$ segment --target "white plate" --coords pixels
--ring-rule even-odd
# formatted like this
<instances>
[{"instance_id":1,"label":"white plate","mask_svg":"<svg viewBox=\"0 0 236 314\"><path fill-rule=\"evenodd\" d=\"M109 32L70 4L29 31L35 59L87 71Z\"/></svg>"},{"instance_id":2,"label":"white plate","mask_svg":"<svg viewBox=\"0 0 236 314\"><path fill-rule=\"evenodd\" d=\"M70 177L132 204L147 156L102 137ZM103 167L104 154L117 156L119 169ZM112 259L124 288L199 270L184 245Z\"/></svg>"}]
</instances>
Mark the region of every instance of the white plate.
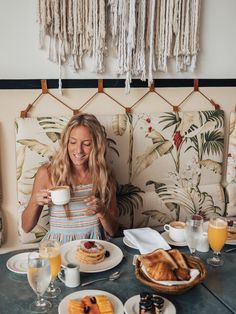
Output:
<instances>
[{"instance_id":1,"label":"white plate","mask_svg":"<svg viewBox=\"0 0 236 314\"><path fill-rule=\"evenodd\" d=\"M187 246L187 245L186 241L182 242L177 242L172 240L169 236L168 232L164 231L166 232L161 233L161 236L165 239L168 244L176 246Z\"/></svg>"},{"instance_id":2,"label":"white plate","mask_svg":"<svg viewBox=\"0 0 236 314\"><path fill-rule=\"evenodd\" d=\"M230 240L226 240L225 244L232 245L236 245L236 240L234 239Z\"/></svg>"},{"instance_id":3,"label":"white plate","mask_svg":"<svg viewBox=\"0 0 236 314\"><path fill-rule=\"evenodd\" d=\"M136 295L127 300L124 306L125 313L128 314L139 314L139 307L140 295ZM176 309L172 302L171 302L167 299L163 297L162 297L164 300L164 305L163 314L174 314L176 313Z\"/></svg>"},{"instance_id":4,"label":"white plate","mask_svg":"<svg viewBox=\"0 0 236 314\"><path fill-rule=\"evenodd\" d=\"M121 262L123 258L123 254L120 248L112 243L102 240L95 240L96 242L101 243L110 254L110 256L109 257L105 257L104 261L101 262L97 264L87 264L79 262L79 261L76 256L76 252L79 245L81 241L91 241L91 239L84 239L82 240L77 240L69 242L61 246L61 251L62 265L65 266L70 263L75 264L80 266L80 270L81 272L92 273L104 271L112 268L116 266Z\"/></svg>"},{"instance_id":5,"label":"white plate","mask_svg":"<svg viewBox=\"0 0 236 314\"><path fill-rule=\"evenodd\" d=\"M80 299L86 296L105 295L107 296L112 304L114 311L115 314L123 314L124 312L124 308L122 303L119 298L116 297L116 296L105 291L99 290L84 290L82 291L78 291L68 295L60 302L58 309L58 313L61 314L69 314L68 309L68 303L70 299Z\"/></svg>"},{"instance_id":6,"label":"white plate","mask_svg":"<svg viewBox=\"0 0 236 314\"><path fill-rule=\"evenodd\" d=\"M123 239L123 243L127 246L134 249L137 249L137 247L125 237Z\"/></svg>"},{"instance_id":7,"label":"white plate","mask_svg":"<svg viewBox=\"0 0 236 314\"><path fill-rule=\"evenodd\" d=\"M26 253L21 253L13 256L9 259L8 260L6 264L7 268L11 271L15 273L22 274L27 274L28 256L29 252L24 252Z\"/></svg>"}]
</instances>

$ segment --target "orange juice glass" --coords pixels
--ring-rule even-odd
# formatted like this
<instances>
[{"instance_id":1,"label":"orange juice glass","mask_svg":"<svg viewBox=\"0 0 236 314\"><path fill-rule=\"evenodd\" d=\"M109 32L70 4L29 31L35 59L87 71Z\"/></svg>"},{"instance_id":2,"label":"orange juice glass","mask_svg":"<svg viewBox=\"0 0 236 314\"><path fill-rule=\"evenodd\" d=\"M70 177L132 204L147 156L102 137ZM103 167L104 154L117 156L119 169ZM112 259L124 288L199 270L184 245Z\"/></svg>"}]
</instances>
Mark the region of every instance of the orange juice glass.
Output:
<instances>
[{"instance_id":1,"label":"orange juice glass","mask_svg":"<svg viewBox=\"0 0 236 314\"><path fill-rule=\"evenodd\" d=\"M40 245L39 249L41 257L46 258L50 261L51 275L51 282L45 294L46 298L53 298L57 297L60 293L61 292L60 288L55 286L54 282L57 276L61 269L61 260L60 247L60 243L56 240L45 240L40 243Z\"/></svg>"},{"instance_id":2,"label":"orange juice glass","mask_svg":"<svg viewBox=\"0 0 236 314\"><path fill-rule=\"evenodd\" d=\"M44 258L48 258L50 262L51 272L51 276L52 280L55 280L57 276L57 275L60 271L61 267L61 259L60 250L59 252L58 248L50 248L50 247L46 249L48 250L43 250L41 254L42 257Z\"/></svg>"},{"instance_id":3,"label":"orange juice glass","mask_svg":"<svg viewBox=\"0 0 236 314\"><path fill-rule=\"evenodd\" d=\"M210 219L208 227L208 240L211 247L214 252L212 258L207 258L207 263L213 266L222 266L223 264L223 260L220 255L221 250L224 245L227 238L227 221L225 217L215 216L214 216Z\"/></svg>"}]
</instances>

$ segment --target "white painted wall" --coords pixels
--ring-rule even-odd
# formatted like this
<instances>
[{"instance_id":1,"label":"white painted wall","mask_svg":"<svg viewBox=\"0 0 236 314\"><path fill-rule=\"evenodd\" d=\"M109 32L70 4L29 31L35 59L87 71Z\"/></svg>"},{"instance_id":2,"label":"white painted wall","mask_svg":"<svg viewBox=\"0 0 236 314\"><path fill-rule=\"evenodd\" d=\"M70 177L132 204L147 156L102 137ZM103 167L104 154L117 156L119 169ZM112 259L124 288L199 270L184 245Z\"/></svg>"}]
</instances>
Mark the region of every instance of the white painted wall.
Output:
<instances>
[{"instance_id":1,"label":"white painted wall","mask_svg":"<svg viewBox=\"0 0 236 314\"><path fill-rule=\"evenodd\" d=\"M49 79L58 77L58 66L50 62L47 57L47 50L39 50L37 15L37 0L0 0L0 79L39 79L45 78ZM235 37L236 21L235 15L236 9L236 0L202 0L200 35L200 46L201 50L198 59L197 70L193 73L176 73L173 65L169 67L169 73L158 73L155 77L166 78L236 78L236 41ZM91 59L84 60L86 69L76 74L70 66L65 67L62 72L63 78L68 79L94 78L98 77L95 73L91 73ZM108 78L116 78L115 67L116 63L115 58L110 56L107 60L107 64L106 73L99 77Z\"/></svg>"}]
</instances>

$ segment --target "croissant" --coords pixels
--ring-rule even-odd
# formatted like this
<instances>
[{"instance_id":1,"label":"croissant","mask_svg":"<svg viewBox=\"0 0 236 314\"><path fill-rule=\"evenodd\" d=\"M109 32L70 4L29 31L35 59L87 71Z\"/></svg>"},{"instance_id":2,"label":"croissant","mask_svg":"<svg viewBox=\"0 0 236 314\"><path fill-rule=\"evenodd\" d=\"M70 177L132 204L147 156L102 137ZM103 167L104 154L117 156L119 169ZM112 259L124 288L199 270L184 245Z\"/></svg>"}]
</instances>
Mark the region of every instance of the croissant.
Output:
<instances>
[{"instance_id":1,"label":"croissant","mask_svg":"<svg viewBox=\"0 0 236 314\"><path fill-rule=\"evenodd\" d=\"M169 264L164 262L159 262L161 263L157 263L155 266L151 267L148 268L147 271L150 277L156 280L161 281L174 281L178 280L174 272L171 268Z\"/></svg>"}]
</instances>

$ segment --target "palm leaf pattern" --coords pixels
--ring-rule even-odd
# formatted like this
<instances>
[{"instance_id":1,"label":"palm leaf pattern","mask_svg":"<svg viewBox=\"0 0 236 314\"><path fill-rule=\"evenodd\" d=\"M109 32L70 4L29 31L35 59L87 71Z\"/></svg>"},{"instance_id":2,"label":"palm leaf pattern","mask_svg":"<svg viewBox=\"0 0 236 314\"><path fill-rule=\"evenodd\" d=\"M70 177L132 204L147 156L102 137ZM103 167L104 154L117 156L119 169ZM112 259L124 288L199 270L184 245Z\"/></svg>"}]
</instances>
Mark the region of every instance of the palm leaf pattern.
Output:
<instances>
[{"instance_id":1,"label":"palm leaf pattern","mask_svg":"<svg viewBox=\"0 0 236 314\"><path fill-rule=\"evenodd\" d=\"M145 192L138 187L131 184L128 184L120 185L118 183L116 193L117 202L117 206L119 210L119 215L127 215L127 213L130 217L130 226L132 229L133 225L134 215L134 211L143 206L143 200L141 195L140 194Z\"/></svg>"},{"instance_id":2,"label":"palm leaf pattern","mask_svg":"<svg viewBox=\"0 0 236 314\"><path fill-rule=\"evenodd\" d=\"M67 123L69 119L65 117L56 118L54 117L43 117L41 118L37 118L37 119L39 122L39 124L45 132L46 134L53 143L57 142L60 139L61 135L61 134Z\"/></svg>"},{"instance_id":3,"label":"palm leaf pattern","mask_svg":"<svg viewBox=\"0 0 236 314\"><path fill-rule=\"evenodd\" d=\"M222 132L218 130L212 130L214 131L209 131L204 134L203 151L203 152L208 154L209 156L210 152L212 155L218 155L222 153L224 149L224 136Z\"/></svg>"},{"instance_id":4,"label":"palm leaf pattern","mask_svg":"<svg viewBox=\"0 0 236 314\"><path fill-rule=\"evenodd\" d=\"M187 152L193 150L197 156L197 161L200 171L202 167L204 167L217 174L221 175L222 171L222 167L221 162L215 161L213 158L218 155L222 156L224 145L224 136L222 130L224 123L224 113L220 110L215 111L209 111L182 113L166 113L160 117L160 123L163 124L162 131L171 128L175 142L173 148L176 148L176 153L171 153L176 169L176 174L180 174L182 168L180 162L180 157L183 152ZM176 215L178 220L180 213L180 208L188 213L201 212L206 216L221 209L215 206L212 198L208 193L199 191L199 187L201 178L201 172L197 174L199 179L195 182L195 186L187 189L181 186L176 182L172 185L161 184L153 181L147 181L146 185L154 184L154 189L163 202L169 207L170 204L175 205ZM211 158L207 158L210 154Z\"/></svg>"},{"instance_id":5,"label":"palm leaf pattern","mask_svg":"<svg viewBox=\"0 0 236 314\"><path fill-rule=\"evenodd\" d=\"M47 157L49 159L54 155L55 151L55 149L49 145L41 143L35 139L21 139L23 140L19 140L16 142L25 146L32 151L35 152L43 157Z\"/></svg>"}]
</instances>

